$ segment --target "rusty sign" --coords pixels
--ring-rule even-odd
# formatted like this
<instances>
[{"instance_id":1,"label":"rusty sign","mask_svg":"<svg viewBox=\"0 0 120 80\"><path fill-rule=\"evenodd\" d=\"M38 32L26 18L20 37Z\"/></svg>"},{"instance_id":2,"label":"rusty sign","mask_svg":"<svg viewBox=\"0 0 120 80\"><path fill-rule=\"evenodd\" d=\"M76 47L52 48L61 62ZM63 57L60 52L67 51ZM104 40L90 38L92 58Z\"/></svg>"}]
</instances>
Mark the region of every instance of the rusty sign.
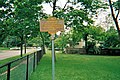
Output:
<instances>
[{"instance_id":1,"label":"rusty sign","mask_svg":"<svg viewBox=\"0 0 120 80\"><path fill-rule=\"evenodd\" d=\"M63 31L64 29L64 20L60 20L54 17L51 17L46 20L41 20L40 23L40 31L43 32L48 32L52 34L56 33L58 31Z\"/></svg>"}]
</instances>

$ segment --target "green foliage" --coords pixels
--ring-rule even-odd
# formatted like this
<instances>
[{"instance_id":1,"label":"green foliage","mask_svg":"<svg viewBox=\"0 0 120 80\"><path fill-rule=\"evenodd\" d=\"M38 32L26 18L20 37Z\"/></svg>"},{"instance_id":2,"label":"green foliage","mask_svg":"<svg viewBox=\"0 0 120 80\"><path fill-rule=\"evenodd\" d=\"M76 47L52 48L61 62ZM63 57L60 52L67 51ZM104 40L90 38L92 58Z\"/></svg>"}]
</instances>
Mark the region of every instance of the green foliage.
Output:
<instances>
[{"instance_id":1,"label":"green foliage","mask_svg":"<svg viewBox=\"0 0 120 80\"><path fill-rule=\"evenodd\" d=\"M0 2L0 5L1 3L0 8L3 8L0 11L0 19L1 17L0 22L0 27L3 27L1 28L0 29L0 37L1 35L0 42L0 46L4 41L5 43L8 41L4 40L10 35L10 36L14 36L18 38L18 43L21 40L22 45L23 44L25 39L27 39L31 37L36 37L39 31L39 24L38 17L40 18L45 16L45 15L42 10L42 6L40 4L43 2L40 0L41 1L37 0L13 0L15 1L8 0L4 0ZM12 44L11 46L13 46Z\"/></svg>"},{"instance_id":2,"label":"green foliage","mask_svg":"<svg viewBox=\"0 0 120 80\"><path fill-rule=\"evenodd\" d=\"M13 9L12 5L8 2L6 1L8 0L1 0L0 3L0 45L1 45L8 34L10 32L8 32L10 28L9 26L8 28L8 23L6 23L7 19L11 17L12 15L12 9Z\"/></svg>"},{"instance_id":3,"label":"green foliage","mask_svg":"<svg viewBox=\"0 0 120 80\"><path fill-rule=\"evenodd\" d=\"M96 13L97 9L103 8L103 9L107 8L107 4L102 2L101 0L77 0L79 4L80 2L83 7L84 5L84 9L89 13L90 12L92 12L92 15L95 15L97 12Z\"/></svg>"},{"instance_id":4,"label":"green foliage","mask_svg":"<svg viewBox=\"0 0 120 80\"><path fill-rule=\"evenodd\" d=\"M106 33L106 34L105 38L106 36L105 41L103 46L106 47L120 47L120 43L119 38L117 34L117 32L112 26Z\"/></svg>"},{"instance_id":5,"label":"green foliage","mask_svg":"<svg viewBox=\"0 0 120 80\"><path fill-rule=\"evenodd\" d=\"M105 38L104 35L105 37L105 32L103 28L98 26L90 26L86 28L85 29L84 36L85 34L87 35L83 37L85 38L84 39L86 42L86 50L88 54L100 54L99 46L97 46L98 43L99 45L102 40L103 42Z\"/></svg>"},{"instance_id":6,"label":"green foliage","mask_svg":"<svg viewBox=\"0 0 120 80\"><path fill-rule=\"evenodd\" d=\"M40 6L38 6L38 4L37 0L35 2L26 0L24 1L25 0L21 1L16 1L18 0L14 1L15 10L14 13L14 20L15 18L13 29L16 29L12 31L16 31L14 32L21 36L24 35L34 35L32 36L36 35L36 30L39 30L38 15L42 7ZM32 14L31 12L32 10Z\"/></svg>"},{"instance_id":7,"label":"green foliage","mask_svg":"<svg viewBox=\"0 0 120 80\"><path fill-rule=\"evenodd\" d=\"M100 54L100 47L103 48L119 48L120 47L120 43L119 38L117 32L114 28L113 26L107 31L106 32L100 27L96 27L90 26L87 30L86 28L86 32L90 35L88 35L88 39L87 48L89 53L92 54ZM101 46L96 46L96 44L99 44Z\"/></svg>"},{"instance_id":8,"label":"green foliage","mask_svg":"<svg viewBox=\"0 0 120 80\"><path fill-rule=\"evenodd\" d=\"M20 45L20 40L15 36L7 36L3 42L2 46L3 45L5 47L15 47Z\"/></svg>"},{"instance_id":9,"label":"green foliage","mask_svg":"<svg viewBox=\"0 0 120 80\"><path fill-rule=\"evenodd\" d=\"M87 28L85 28L85 33L89 33L87 34L91 36L88 37L94 40L102 41L104 38L105 33L104 35L105 31L102 27L96 26L90 26Z\"/></svg>"},{"instance_id":10,"label":"green foliage","mask_svg":"<svg viewBox=\"0 0 120 80\"><path fill-rule=\"evenodd\" d=\"M117 1L113 3L113 5L115 9L115 10L119 10L120 8L120 1L118 0Z\"/></svg>"},{"instance_id":11,"label":"green foliage","mask_svg":"<svg viewBox=\"0 0 120 80\"><path fill-rule=\"evenodd\" d=\"M57 37L59 38L55 39L55 47L58 48L62 49L63 52L63 49L67 47L69 36L68 34L61 33L63 34Z\"/></svg>"},{"instance_id":12,"label":"green foliage","mask_svg":"<svg viewBox=\"0 0 120 80\"><path fill-rule=\"evenodd\" d=\"M80 33L80 32L76 30L75 32L75 30L71 30L69 34L69 39L68 39L70 46L70 47L74 47L76 44L77 43L82 39L82 33Z\"/></svg>"},{"instance_id":13,"label":"green foliage","mask_svg":"<svg viewBox=\"0 0 120 80\"><path fill-rule=\"evenodd\" d=\"M5 10L0 10L0 23L4 23L2 24L0 24L0 27L2 27L2 29L0 29L0 36L2 36L0 39L0 43L1 45L6 38L8 34L12 36L17 36L18 40L19 38L18 43L20 39L22 45L25 41L25 39L29 39L29 40L32 44L32 42L36 43L33 45L37 45L38 41L36 41L39 30L39 22L38 18L43 19L41 18L46 18L48 17L47 14L43 13L43 8L41 4L43 2L52 4L54 2L51 0L13 0L15 1L11 0L5 1L4 0L0 2L0 8L3 7L7 9ZM93 21L90 16L91 11L94 15L95 14L97 9L99 8L103 8L104 7L102 2L98 0L95 0L94 2L91 0L77 0L79 1L75 3L74 1L70 0L68 0L68 1L64 7L65 8L59 7L61 6L56 6L55 11L55 17L62 19L64 19L66 27L71 27L72 29L71 34L67 35L69 36L69 39L68 38L68 37L66 38L65 39L64 43L61 41L63 40L65 36L61 35L63 36L57 40L56 40L58 44L56 45L60 44L59 46L63 47L65 47L65 46L67 43L68 42L73 46L78 42L79 42L82 37L86 32L86 28L87 28L93 24ZM50 35L42 33L41 37L42 43L45 43L47 47L50 43ZM59 42L59 40L62 44L62 46ZM67 5L67 4L71 4L72 5ZM94 33L90 33L90 35L92 34ZM84 24L85 22L86 24L86 25ZM97 36L96 40L98 38ZM66 41L67 39L69 40ZM75 7L76 5L76 9ZM43 38L42 36L43 34ZM7 42L6 40L5 42Z\"/></svg>"},{"instance_id":14,"label":"green foliage","mask_svg":"<svg viewBox=\"0 0 120 80\"><path fill-rule=\"evenodd\" d=\"M35 46L42 46L42 41L40 36L38 36L29 40L28 41L28 45Z\"/></svg>"},{"instance_id":15,"label":"green foliage","mask_svg":"<svg viewBox=\"0 0 120 80\"><path fill-rule=\"evenodd\" d=\"M45 45L46 47L50 47L51 40L50 39L50 35L48 33L44 32L45 33L38 32L38 35L35 37L33 37L29 38L27 44L28 42L27 46L41 46ZM44 42L43 43L43 41L44 41Z\"/></svg>"},{"instance_id":16,"label":"green foliage","mask_svg":"<svg viewBox=\"0 0 120 80\"><path fill-rule=\"evenodd\" d=\"M57 8L56 6L55 16L59 18L63 18L65 22L65 24L67 27L71 27L72 30L70 35L69 38L69 44L72 46L77 45L75 44L81 40L82 37L83 39L86 34L91 35L92 35L91 38L95 40L102 40L103 37L103 33L102 28L98 27L97 29L94 25L94 27L88 27L92 25L94 21L92 19L92 15L95 15L97 10L97 9L101 8L105 8L106 6L107 5L102 2L98 0L77 0L76 2L71 0L66 3L68 3L72 4L69 6L65 5L67 6L62 9L63 8ZM102 37L99 36L101 36L102 34ZM76 5L76 9L75 7Z\"/></svg>"},{"instance_id":17,"label":"green foliage","mask_svg":"<svg viewBox=\"0 0 120 80\"><path fill-rule=\"evenodd\" d=\"M4 47L0 47L0 50L9 50L9 48Z\"/></svg>"},{"instance_id":18,"label":"green foliage","mask_svg":"<svg viewBox=\"0 0 120 80\"><path fill-rule=\"evenodd\" d=\"M119 40L120 38L120 31L119 22L119 18L120 6L120 0L118 0L115 2L113 4L111 0L108 0L111 12L111 14L113 18L115 24L118 34ZM115 12L116 14L114 14ZM116 12L117 10L117 13Z\"/></svg>"},{"instance_id":19,"label":"green foliage","mask_svg":"<svg viewBox=\"0 0 120 80\"><path fill-rule=\"evenodd\" d=\"M76 44L77 43L82 39L82 33L81 35L78 31L72 30L69 32L65 32L61 34L61 35L56 38L58 39L55 39L55 47L63 49L67 47L74 47Z\"/></svg>"}]
</instances>

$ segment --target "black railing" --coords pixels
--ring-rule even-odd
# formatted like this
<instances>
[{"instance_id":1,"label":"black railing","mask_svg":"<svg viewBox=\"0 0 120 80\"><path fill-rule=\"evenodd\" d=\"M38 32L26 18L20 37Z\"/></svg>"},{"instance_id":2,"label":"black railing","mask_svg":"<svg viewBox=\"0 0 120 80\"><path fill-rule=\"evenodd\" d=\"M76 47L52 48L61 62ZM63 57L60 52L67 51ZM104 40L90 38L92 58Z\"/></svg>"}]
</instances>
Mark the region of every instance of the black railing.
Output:
<instances>
[{"instance_id":1,"label":"black railing","mask_svg":"<svg viewBox=\"0 0 120 80\"><path fill-rule=\"evenodd\" d=\"M38 64L38 63L42 57L43 55L43 51L39 50L41 51L37 51L28 55L17 59L1 66L0 67L0 80L29 80L29 77L34 70L35 72L35 69Z\"/></svg>"},{"instance_id":2,"label":"black railing","mask_svg":"<svg viewBox=\"0 0 120 80\"><path fill-rule=\"evenodd\" d=\"M111 55L116 56L120 56L120 49L116 49L108 48L103 48L105 49L101 49L101 54L104 55Z\"/></svg>"}]
</instances>

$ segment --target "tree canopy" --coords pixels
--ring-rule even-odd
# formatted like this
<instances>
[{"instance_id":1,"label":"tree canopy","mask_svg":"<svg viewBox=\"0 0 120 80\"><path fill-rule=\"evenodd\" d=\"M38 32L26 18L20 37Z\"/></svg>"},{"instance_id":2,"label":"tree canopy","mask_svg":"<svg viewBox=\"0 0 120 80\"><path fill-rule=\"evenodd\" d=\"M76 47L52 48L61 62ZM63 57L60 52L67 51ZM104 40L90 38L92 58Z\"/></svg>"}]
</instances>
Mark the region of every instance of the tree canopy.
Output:
<instances>
[{"instance_id":1,"label":"tree canopy","mask_svg":"<svg viewBox=\"0 0 120 80\"><path fill-rule=\"evenodd\" d=\"M87 41L91 38L94 40L98 41L102 41L105 40L105 31L99 26L95 26L94 23L94 19L92 18L95 18L97 14L97 10L100 9L106 9L107 4L103 2L100 0L66 0L66 2L63 7L57 5L58 0L4 0L0 1L0 37L1 35L0 41L0 45L7 43L9 43L9 44L17 40L14 44L21 45L21 49L23 44L26 44L27 40L28 40L29 43L36 43L34 44L40 43L35 39L40 39L42 43L42 44L39 45L45 46L43 45L49 46L50 40L50 35L47 33L43 33L39 31L39 20L45 18L45 19L49 17L49 15L45 13L44 14L43 5L41 4L48 3L49 3L53 10L51 15L61 19L64 19L65 23L65 27L67 30L68 26L70 28L70 32L68 33L64 32L60 34L62 35L56 39L56 45L58 45L62 48L65 48L68 43L72 46L73 46L82 39L84 39L86 42L86 49L87 47ZM120 29L119 31L118 18L120 9L119 6L119 0L116 2L112 3L111 0L109 0L109 4L111 9L112 15L115 22L118 33L119 33ZM115 16L113 8L113 6L116 12L118 13ZM10 42L6 39L11 38Z\"/></svg>"}]
</instances>

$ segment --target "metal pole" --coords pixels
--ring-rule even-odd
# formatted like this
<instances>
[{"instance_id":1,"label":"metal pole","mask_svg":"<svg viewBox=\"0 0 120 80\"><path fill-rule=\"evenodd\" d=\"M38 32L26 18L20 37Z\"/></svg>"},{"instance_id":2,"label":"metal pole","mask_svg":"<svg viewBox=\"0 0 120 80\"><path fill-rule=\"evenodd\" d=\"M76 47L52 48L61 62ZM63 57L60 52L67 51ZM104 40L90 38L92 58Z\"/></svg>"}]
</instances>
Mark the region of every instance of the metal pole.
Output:
<instances>
[{"instance_id":1,"label":"metal pole","mask_svg":"<svg viewBox=\"0 0 120 80\"><path fill-rule=\"evenodd\" d=\"M35 51L34 53L33 57L34 55L33 62L33 73L35 70Z\"/></svg>"},{"instance_id":2,"label":"metal pole","mask_svg":"<svg viewBox=\"0 0 120 80\"><path fill-rule=\"evenodd\" d=\"M11 63L8 64L7 76L7 80L10 80L10 69Z\"/></svg>"},{"instance_id":3,"label":"metal pole","mask_svg":"<svg viewBox=\"0 0 120 80\"><path fill-rule=\"evenodd\" d=\"M52 80L55 80L55 67L54 54L54 35L52 35Z\"/></svg>"},{"instance_id":4,"label":"metal pole","mask_svg":"<svg viewBox=\"0 0 120 80\"><path fill-rule=\"evenodd\" d=\"M27 55L27 60L26 71L26 80L30 80L28 78L28 74L29 62L29 55Z\"/></svg>"}]
</instances>

